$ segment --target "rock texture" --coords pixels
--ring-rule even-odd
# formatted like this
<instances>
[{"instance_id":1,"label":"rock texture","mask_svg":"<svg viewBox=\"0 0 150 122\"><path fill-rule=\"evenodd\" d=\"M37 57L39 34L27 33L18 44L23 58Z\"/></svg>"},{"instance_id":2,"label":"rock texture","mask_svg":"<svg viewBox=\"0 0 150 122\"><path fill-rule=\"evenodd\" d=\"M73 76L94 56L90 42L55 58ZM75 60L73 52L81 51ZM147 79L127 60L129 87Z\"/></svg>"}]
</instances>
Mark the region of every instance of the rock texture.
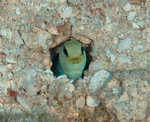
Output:
<instances>
[{"instance_id":1,"label":"rock texture","mask_svg":"<svg viewBox=\"0 0 150 122\"><path fill-rule=\"evenodd\" d=\"M90 121L94 122L99 121L127 122L134 121L150 121L150 75L150 52L150 25L149 21L150 15L150 4L149 0L21 0L17 1L13 0L0 0L0 92L0 120L3 121L63 121L67 122L82 121ZM89 68L84 71L84 78L70 80L64 75L56 78L50 69L53 64L52 60L62 43L70 37L73 37L81 41L86 49L89 58Z\"/></svg>"}]
</instances>

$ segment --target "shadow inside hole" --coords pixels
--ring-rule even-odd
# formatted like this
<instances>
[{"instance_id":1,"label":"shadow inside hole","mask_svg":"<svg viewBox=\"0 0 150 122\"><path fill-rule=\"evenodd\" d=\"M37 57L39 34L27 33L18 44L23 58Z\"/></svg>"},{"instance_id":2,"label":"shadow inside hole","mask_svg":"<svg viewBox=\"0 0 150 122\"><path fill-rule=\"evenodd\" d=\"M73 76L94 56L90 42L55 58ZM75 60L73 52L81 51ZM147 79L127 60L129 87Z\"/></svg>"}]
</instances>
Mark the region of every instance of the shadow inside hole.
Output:
<instances>
[{"instance_id":1,"label":"shadow inside hole","mask_svg":"<svg viewBox=\"0 0 150 122\"><path fill-rule=\"evenodd\" d=\"M84 47L86 52L87 57L86 64L85 68L84 69L82 75L82 79L84 76L84 71L88 70L89 68L89 66L92 60L92 56L90 54L92 50L92 46L91 42L88 46L87 44L87 47Z\"/></svg>"},{"instance_id":2,"label":"shadow inside hole","mask_svg":"<svg viewBox=\"0 0 150 122\"><path fill-rule=\"evenodd\" d=\"M59 60L59 53L58 53L60 48L62 47L64 43L61 44L53 48L50 48L49 51L51 55L51 57L50 57L52 61L52 65L53 64L51 68L52 71L54 75L55 76L57 77L64 74L59 74L59 71L57 70L59 70L57 66L58 66ZM91 49L92 51L91 44L90 44L85 47L84 48L86 52L87 57L86 64L86 65L83 71L81 79L82 78L84 77L84 71L88 70L90 64L92 60L92 56L90 55Z\"/></svg>"},{"instance_id":3,"label":"shadow inside hole","mask_svg":"<svg viewBox=\"0 0 150 122\"><path fill-rule=\"evenodd\" d=\"M50 56L52 63L51 71L53 72L53 75L57 77L60 76L59 73L59 71L57 70L59 70L57 66L58 66L59 60L59 50L63 45L64 43L61 44L53 48L50 48L49 51L51 55L51 58Z\"/></svg>"}]
</instances>

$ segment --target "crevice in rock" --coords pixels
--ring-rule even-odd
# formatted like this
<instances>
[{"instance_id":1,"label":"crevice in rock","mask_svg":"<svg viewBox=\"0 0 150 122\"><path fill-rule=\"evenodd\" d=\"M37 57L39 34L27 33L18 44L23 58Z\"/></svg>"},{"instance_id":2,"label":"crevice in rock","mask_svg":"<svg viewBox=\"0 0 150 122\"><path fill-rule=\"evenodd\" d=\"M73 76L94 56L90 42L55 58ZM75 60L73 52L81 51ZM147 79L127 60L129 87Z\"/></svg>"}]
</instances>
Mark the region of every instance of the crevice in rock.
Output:
<instances>
[{"instance_id":1,"label":"crevice in rock","mask_svg":"<svg viewBox=\"0 0 150 122\"><path fill-rule=\"evenodd\" d=\"M50 57L52 62L52 66L51 69L54 75L54 76L59 77L57 75L56 66L59 59L59 54L58 53L60 48L63 46L64 42L60 44L53 48L50 48L49 50L51 57ZM84 75L84 71L87 71L92 60L92 55L91 57L90 53L92 50L92 43L89 44L85 46L83 46L85 49L87 57L86 65L83 72L82 77L83 79ZM70 38L72 38L71 36ZM74 36L73 38L75 38Z\"/></svg>"}]
</instances>

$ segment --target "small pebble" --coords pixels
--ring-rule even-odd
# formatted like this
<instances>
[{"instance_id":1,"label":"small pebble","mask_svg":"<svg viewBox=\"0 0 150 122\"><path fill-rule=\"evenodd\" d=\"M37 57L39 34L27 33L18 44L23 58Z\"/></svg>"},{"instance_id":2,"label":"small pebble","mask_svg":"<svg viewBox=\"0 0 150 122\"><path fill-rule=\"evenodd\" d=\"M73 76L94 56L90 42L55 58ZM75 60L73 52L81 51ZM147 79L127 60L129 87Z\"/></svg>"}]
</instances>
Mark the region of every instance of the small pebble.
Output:
<instances>
[{"instance_id":1,"label":"small pebble","mask_svg":"<svg viewBox=\"0 0 150 122\"><path fill-rule=\"evenodd\" d=\"M0 35L9 39L11 38L12 33L10 29L0 29Z\"/></svg>"},{"instance_id":2,"label":"small pebble","mask_svg":"<svg viewBox=\"0 0 150 122\"><path fill-rule=\"evenodd\" d=\"M16 8L16 14L19 15L20 15L20 11L19 8Z\"/></svg>"},{"instance_id":3,"label":"small pebble","mask_svg":"<svg viewBox=\"0 0 150 122\"><path fill-rule=\"evenodd\" d=\"M43 29L47 26L46 25L45 23L41 23L42 30Z\"/></svg>"},{"instance_id":4,"label":"small pebble","mask_svg":"<svg viewBox=\"0 0 150 122\"><path fill-rule=\"evenodd\" d=\"M76 18L74 17L70 17L70 22L74 25L76 22Z\"/></svg>"},{"instance_id":5,"label":"small pebble","mask_svg":"<svg viewBox=\"0 0 150 122\"><path fill-rule=\"evenodd\" d=\"M127 63L130 64L132 63L130 57L125 55L119 55L118 57L120 65L121 64Z\"/></svg>"},{"instance_id":6,"label":"small pebble","mask_svg":"<svg viewBox=\"0 0 150 122\"><path fill-rule=\"evenodd\" d=\"M40 31L37 36L39 45L43 47L45 49L47 49L47 45L48 39L51 43L53 42L49 39L52 37L51 34L46 31ZM30 44L30 43L29 42L29 44Z\"/></svg>"},{"instance_id":7,"label":"small pebble","mask_svg":"<svg viewBox=\"0 0 150 122\"><path fill-rule=\"evenodd\" d=\"M79 108L83 108L85 104L85 99L82 95L81 97L77 98L76 103L76 107Z\"/></svg>"},{"instance_id":8,"label":"small pebble","mask_svg":"<svg viewBox=\"0 0 150 122\"><path fill-rule=\"evenodd\" d=\"M96 72L92 78L90 79L89 84L89 90L93 93L97 93L95 92L99 90L104 87L105 87L105 86L110 79L111 77L111 73L105 70L101 70L97 72Z\"/></svg>"},{"instance_id":9,"label":"small pebble","mask_svg":"<svg viewBox=\"0 0 150 122\"><path fill-rule=\"evenodd\" d=\"M73 10L71 6L67 6L61 14L60 16L65 19L66 18L67 18L72 14Z\"/></svg>"},{"instance_id":10,"label":"small pebble","mask_svg":"<svg viewBox=\"0 0 150 122\"><path fill-rule=\"evenodd\" d=\"M17 96L17 101L27 110L31 112L31 107L29 106L29 102L25 100L26 99L22 96Z\"/></svg>"},{"instance_id":11,"label":"small pebble","mask_svg":"<svg viewBox=\"0 0 150 122\"><path fill-rule=\"evenodd\" d=\"M84 26L80 26L80 30L84 31L82 30L84 30Z\"/></svg>"},{"instance_id":12,"label":"small pebble","mask_svg":"<svg viewBox=\"0 0 150 122\"><path fill-rule=\"evenodd\" d=\"M125 51L126 51L126 50L131 48L131 39L132 38L128 37L126 38L120 42L120 43L117 49L118 52L121 53Z\"/></svg>"},{"instance_id":13,"label":"small pebble","mask_svg":"<svg viewBox=\"0 0 150 122\"><path fill-rule=\"evenodd\" d=\"M116 57L115 56L112 52L108 51L106 52L108 57L110 58L111 62L114 62Z\"/></svg>"},{"instance_id":14,"label":"small pebble","mask_svg":"<svg viewBox=\"0 0 150 122\"><path fill-rule=\"evenodd\" d=\"M59 0L61 3L66 2L66 0Z\"/></svg>"},{"instance_id":15,"label":"small pebble","mask_svg":"<svg viewBox=\"0 0 150 122\"><path fill-rule=\"evenodd\" d=\"M127 0L119 0L121 1L121 3L125 4L129 1Z\"/></svg>"},{"instance_id":16,"label":"small pebble","mask_svg":"<svg viewBox=\"0 0 150 122\"><path fill-rule=\"evenodd\" d=\"M26 67L23 72L24 76L23 74L23 82L21 82L21 86L25 89L26 89L27 93L31 94L29 95L35 95L39 90L40 92L40 83L35 79L37 78L35 78L37 74L37 70L36 69L32 67L33 68L27 67Z\"/></svg>"},{"instance_id":17,"label":"small pebble","mask_svg":"<svg viewBox=\"0 0 150 122\"><path fill-rule=\"evenodd\" d=\"M106 18L106 23L109 23L107 24L111 23L112 20L111 20L110 16L107 15Z\"/></svg>"},{"instance_id":18,"label":"small pebble","mask_svg":"<svg viewBox=\"0 0 150 122\"><path fill-rule=\"evenodd\" d=\"M56 27L57 26L52 26L48 28L48 30L51 34L56 35L60 34L59 33Z\"/></svg>"},{"instance_id":19,"label":"small pebble","mask_svg":"<svg viewBox=\"0 0 150 122\"><path fill-rule=\"evenodd\" d=\"M99 97L98 99L96 96L87 96L86 102L89 107L97 107L100 103Z\"/></svg>"},{"instance_id":20,"label":"small pebble","mask_svg":"<svg viewBox=\"0 0 150 122\"><path fill-rule=\"evenodd\" d=\"M132 24L133 28L138 29L140 28L136 23L132 22Z\"/></svg>"},{"instance_id":21,"label":"small pebble","mask_svg":"<svg viewBox=\"0 0 150 122\"><path fill-rule=\"evenodd\" d=\"M138 45L134 47L133 46L133 51L137 52L141 52L145 50L142 49L144 49L143 45Z\"/></svg>"},{"instance_id":22,"label":"small pebble","mask_svg":"<svg viewBox=\"0 0 150 122\"><path fill-rule=\"evenodd\" d=\"M137 23L137 25L141 27L144 26L145 26L145 21L143 20L138 20Z\"/></svg>"},{"instance_id":23,"label":"small pebble","mask_svg":"<svg viewBox=\"0 0 150 122\"><path fill-rule=\"evenodd\" d=\"M134 11L133 12L129 12L128 16L128 20L131 20L135 18L133 17L135 17L137 13Z\"/></svg>"},{"instance_id":24,"label":"small pebble","mask_svg":"<svg viewBox=\"0 0 150 122\"><path fill-rule=\"evenodd\" d=\"M133 9L133 7L129 2L127 3L123 6L123 8L125 11L129 11Z\"/></svg>"},{"instance_id":25,"label":"small pebble","mask_svg":"<svg viewBox=\"0 0 150 122\"><path fill-rule=\"evenodd\" d=\"M68 85L67 83L68 91L72 93L75 89L75 86L71 83L69 83Z\"/></svg>"}]
</instances>

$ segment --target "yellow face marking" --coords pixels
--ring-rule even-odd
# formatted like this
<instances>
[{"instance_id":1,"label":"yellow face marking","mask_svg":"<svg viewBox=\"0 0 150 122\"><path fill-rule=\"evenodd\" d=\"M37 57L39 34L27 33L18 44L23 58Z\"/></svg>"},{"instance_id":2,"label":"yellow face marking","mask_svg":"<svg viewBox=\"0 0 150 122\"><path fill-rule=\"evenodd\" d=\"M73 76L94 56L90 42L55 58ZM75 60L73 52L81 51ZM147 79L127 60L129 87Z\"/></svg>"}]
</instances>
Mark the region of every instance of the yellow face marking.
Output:
<instances>
[{"instance_id":1,"label":"yellow face marking","mask_svg":"<svg viewBox=\"0 0 150 122\"><path fill-rule=\"evenodd\" d=\"M81 43L80 43L76 40L72 40L67 42L64 44L65 49L66 48L68 55L67 59L68 59L69 62L76 63L81 62L83 59L81 48Z\"/></svg>"}]
</instances>

